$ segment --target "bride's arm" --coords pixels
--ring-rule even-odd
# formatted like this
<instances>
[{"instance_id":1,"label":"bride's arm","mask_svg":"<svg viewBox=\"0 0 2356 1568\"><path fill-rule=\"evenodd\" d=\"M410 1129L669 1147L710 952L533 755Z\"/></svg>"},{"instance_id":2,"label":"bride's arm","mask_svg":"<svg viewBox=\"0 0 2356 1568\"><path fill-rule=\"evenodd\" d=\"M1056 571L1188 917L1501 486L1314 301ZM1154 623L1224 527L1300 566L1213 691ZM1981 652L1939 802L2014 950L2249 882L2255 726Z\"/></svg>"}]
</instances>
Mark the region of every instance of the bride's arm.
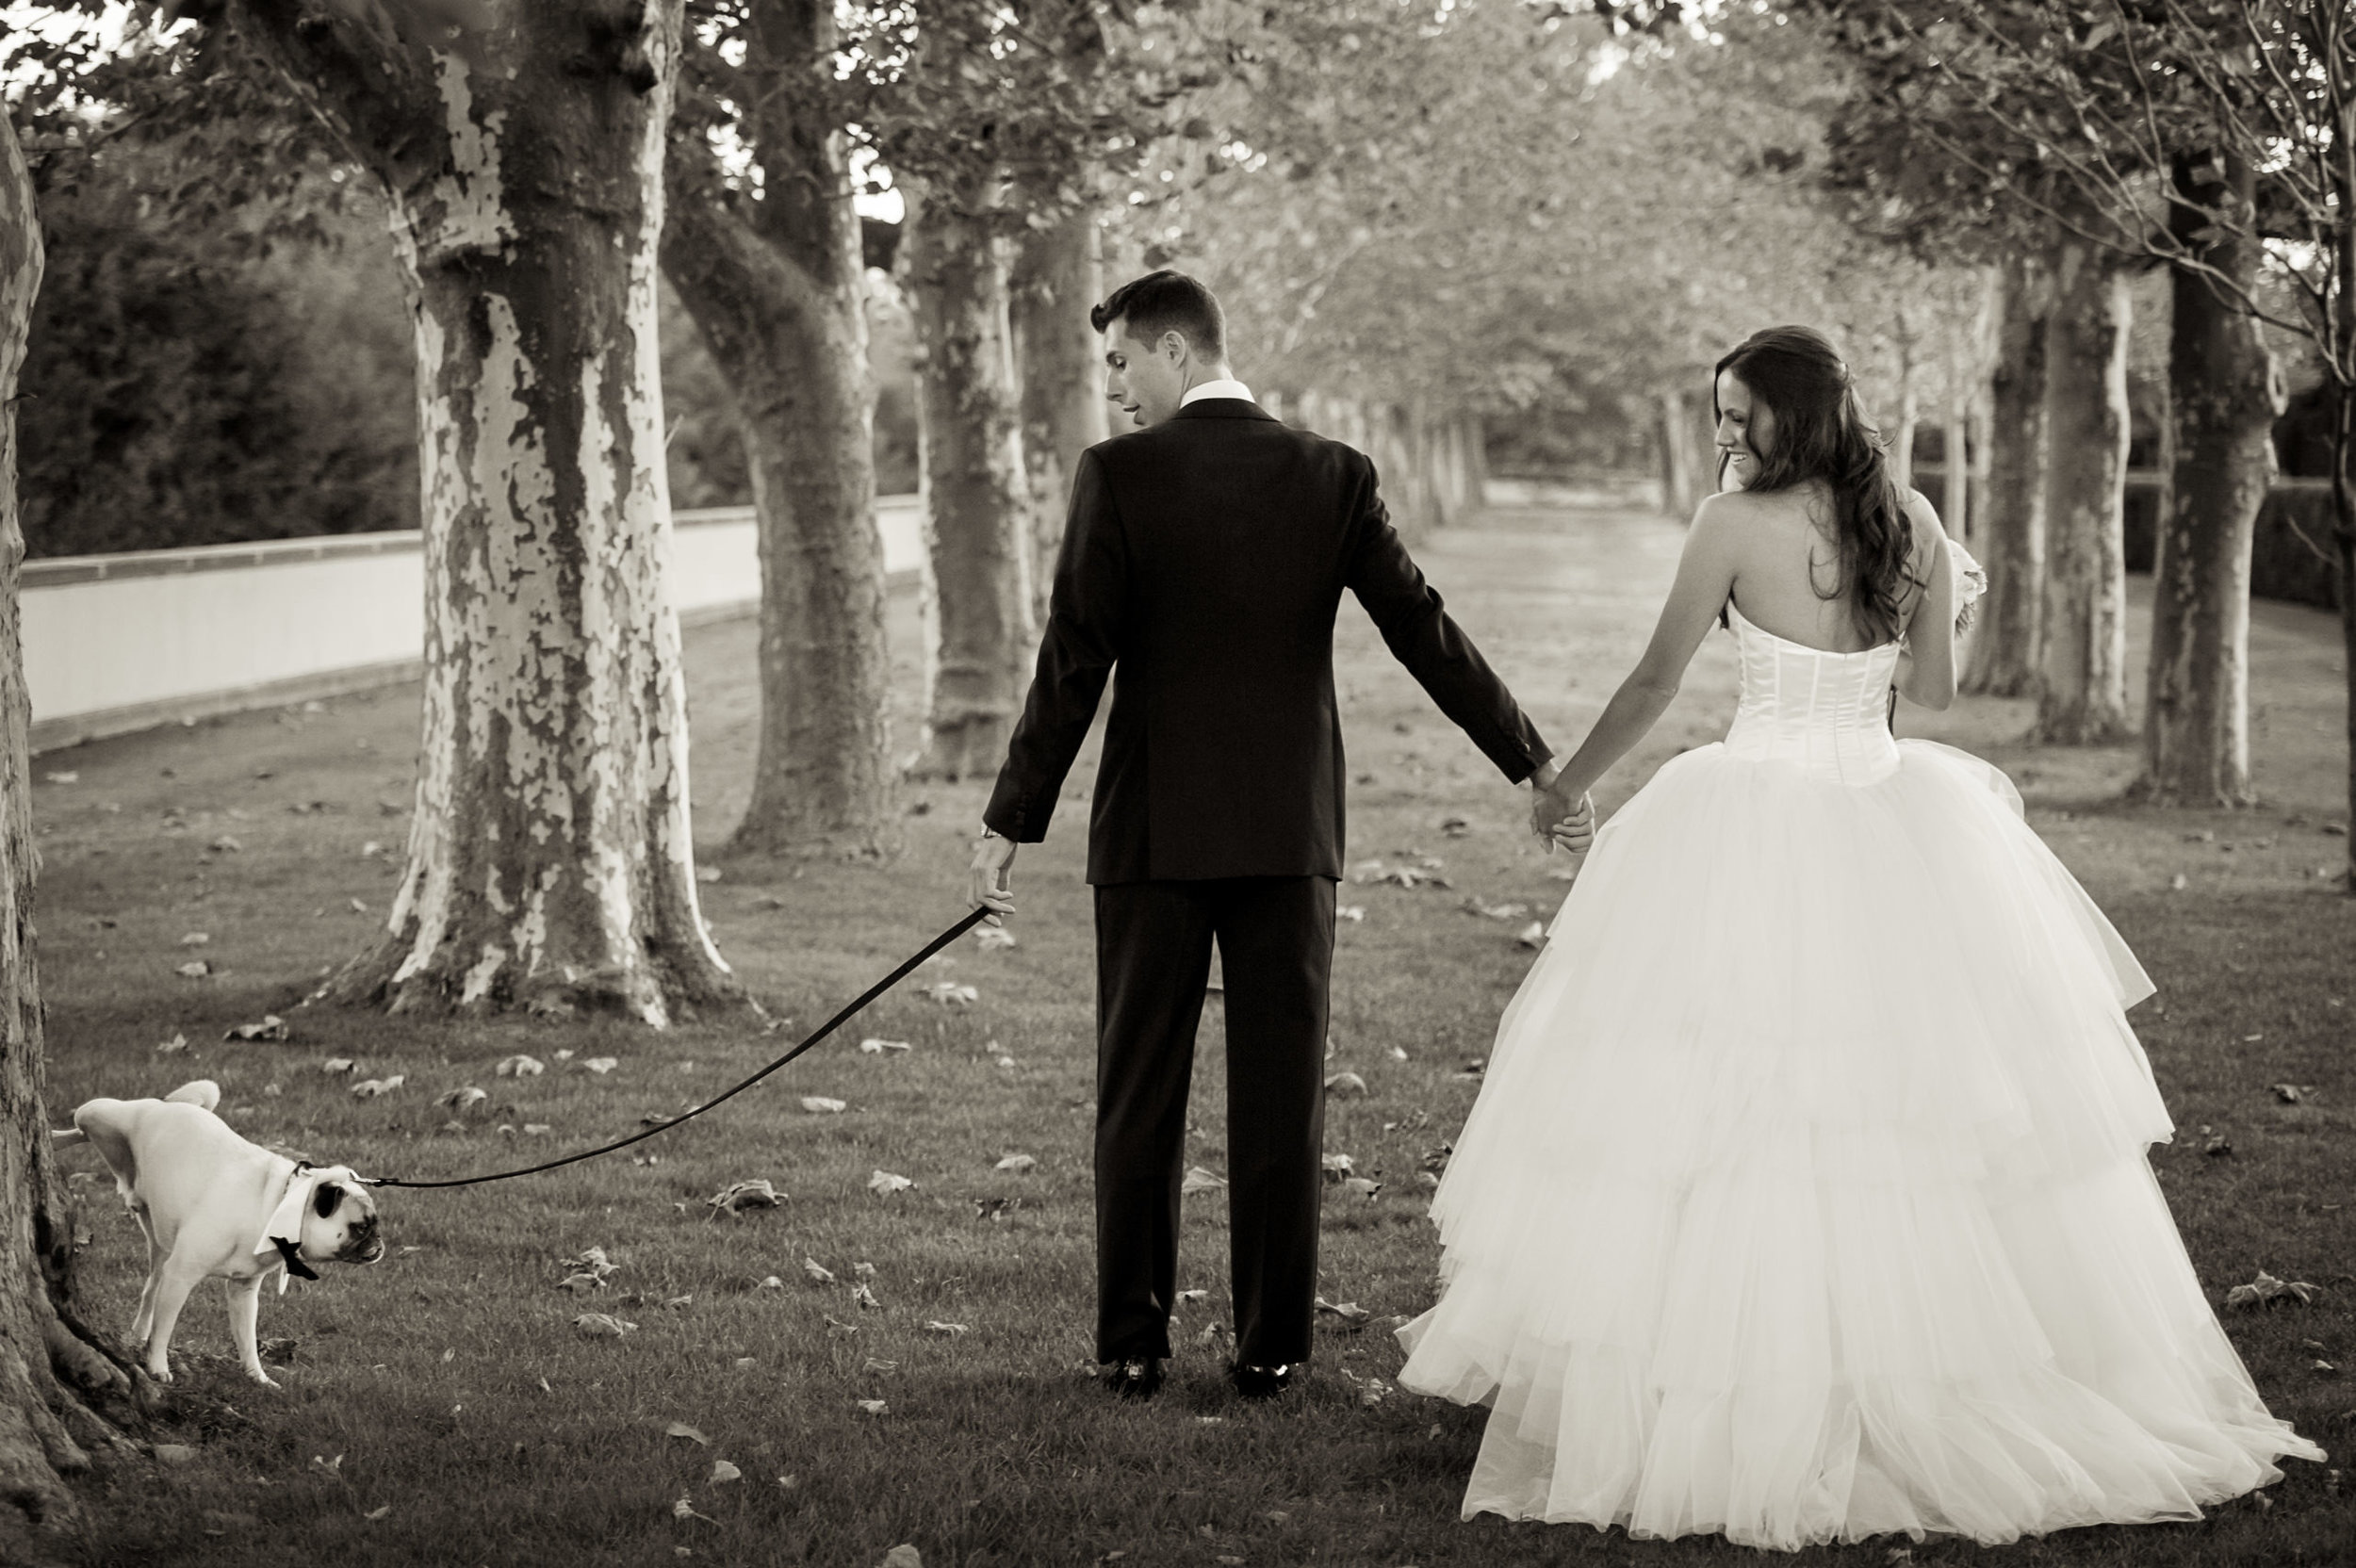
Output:
<instances>
[{"instance_id":1,"label":"bride's arm","mask_svg":"<svg viewBox=\"0 0 2356 1568\"><path fill-rule=\"evenodd\" d=\"M1749 503L1730 494L1707 498L1696 512L1687 538L1675 582L1643 658L1620 686L1555 783L1558 794L1578 800L1652 727L1678 692L1683 674L1700 642L1727 601L1733 584L1738 559L1737 511Z\"/></svg>"},{"instance_id":2,"label":"bride's arm","mask_svg":"<svg viewBox=\"0 0 2356 1568\"><path fill-rule=\"evenodd\" d=\"M1931 503L1918 493L1911 498L1908 513L1916 532L1913 568L1920 577L1927 566L1927 580L1905 630L1906 646L1900 657L1894 681L1899 692L1914 703L1940 711L1951 706L1958 687L1955 656L1955 577L1943 529Z\"/></svg>"}]
</instances>

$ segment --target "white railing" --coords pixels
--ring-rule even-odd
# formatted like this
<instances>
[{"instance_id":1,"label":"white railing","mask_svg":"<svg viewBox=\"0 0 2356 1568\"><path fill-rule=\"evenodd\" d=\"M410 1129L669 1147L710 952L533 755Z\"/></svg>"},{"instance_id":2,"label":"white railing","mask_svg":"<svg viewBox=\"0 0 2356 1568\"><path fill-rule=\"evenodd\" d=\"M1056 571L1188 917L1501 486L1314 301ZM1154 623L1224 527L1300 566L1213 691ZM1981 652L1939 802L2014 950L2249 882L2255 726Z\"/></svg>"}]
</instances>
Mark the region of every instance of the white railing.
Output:
<instances>
[{"instance_id":1,"label":"white railing","mask_svg":"<svg viewBox=\"0 0 2356 1568\"><path fill-rule=\"evenodd\" d=\"M24 652L35 752L178 720L312 698L410 678L421 659L424 595L419 534L407 531L27 562L20 578ZM749 612L757 606L760 581L753 510L742 507L680 512L674 516L672 593L682 618L691 622ZM916 496L880 497L876 514L887 572L896 577L919 566L921 521Z\"/></svg>"}]
</instances>

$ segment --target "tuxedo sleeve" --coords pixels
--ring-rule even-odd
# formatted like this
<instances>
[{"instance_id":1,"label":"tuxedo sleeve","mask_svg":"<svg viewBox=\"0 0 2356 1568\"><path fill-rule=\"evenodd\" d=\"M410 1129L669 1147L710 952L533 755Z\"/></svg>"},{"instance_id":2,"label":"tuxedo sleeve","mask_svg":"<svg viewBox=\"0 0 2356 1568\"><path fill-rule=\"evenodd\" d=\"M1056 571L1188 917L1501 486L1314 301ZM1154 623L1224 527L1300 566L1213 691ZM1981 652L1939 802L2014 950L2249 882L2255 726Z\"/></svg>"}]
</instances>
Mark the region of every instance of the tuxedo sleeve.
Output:
<instances>
[{"instance_id":1,"label":"tuxedo sleeve","mask_svg":"<svg viewBox=\"0 0 2356 1568\"><path fill-rule=\"evenodd\" d=\"M1344 582L1358 596L1392 652L1446 713L1513 782L1525 780L1551 755L1550 748L1471 640L1446 612L1440 594L1430 586L1388 519L1371 462L1359 456Z\"/></svg>"},{"instance_id":2,"label":"tuxedo sleeve","mask_svg":"<svg viewBox=\"0 0 2356 1568\"><path fill-rule=\"evenodd\" d=\"M1127 563L1122 535L1101 459L1092 449L1081 456L1052 588L1049 615L1030 688L983 820L990 828L1017 842L1043 840L1062 784L1083 743L1117 656L1115 632L1127 589Z\"/></svg>"}]
</instances>

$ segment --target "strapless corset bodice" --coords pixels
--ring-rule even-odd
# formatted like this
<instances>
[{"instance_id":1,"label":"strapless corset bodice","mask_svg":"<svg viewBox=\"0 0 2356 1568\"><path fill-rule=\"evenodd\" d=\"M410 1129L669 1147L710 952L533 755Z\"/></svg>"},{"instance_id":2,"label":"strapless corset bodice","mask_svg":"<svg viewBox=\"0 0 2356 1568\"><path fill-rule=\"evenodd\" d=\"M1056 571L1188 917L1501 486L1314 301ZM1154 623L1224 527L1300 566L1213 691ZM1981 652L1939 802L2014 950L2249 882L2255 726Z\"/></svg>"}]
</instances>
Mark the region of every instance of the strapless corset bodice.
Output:
<instances>
[{"instance_id":1,"label":"strapless corset bodice","mask_svg":"<svg viewBox=\"0 0 2356 1568\"><path fill-rule=\"evenodd\" d=\"M1750 760L1789 761L1815 777L1846 784L1870 784L1884 778L1899 765L1899 752L1889 727L1889 697L1900 650L1894 642L1854 653L1832 653L1784 639L1751 623L1729 601L1728 621L1740 657L1740 702L1725 743L1729 752Z\"/></svg>"}]
</instances>

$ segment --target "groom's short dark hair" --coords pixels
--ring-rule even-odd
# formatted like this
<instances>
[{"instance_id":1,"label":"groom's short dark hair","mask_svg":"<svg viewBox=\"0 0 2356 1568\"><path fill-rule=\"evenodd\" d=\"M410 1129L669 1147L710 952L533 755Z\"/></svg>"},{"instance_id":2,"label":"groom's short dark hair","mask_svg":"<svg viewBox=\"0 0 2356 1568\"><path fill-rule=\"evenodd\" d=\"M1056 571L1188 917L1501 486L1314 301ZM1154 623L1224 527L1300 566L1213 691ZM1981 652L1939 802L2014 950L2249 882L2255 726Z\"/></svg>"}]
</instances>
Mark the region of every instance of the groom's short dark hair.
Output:
<instances>
[{"instance_id":1,"label":"groom's short dark hair","mask_svg":"<svg viewBox=\"0 0 2356 1568\"><path fill-rule=\"evenodd\" d=\"M1213 292L1197 279L1166 268L1124 284L1090 311L1092 329L1104 333L1117 320L1126 320L1128 336L1141 343L1156 342L1165 332L1176 331L1185 337L1199 358L1215 365L1225 359L1223 313Z\"/></svg>"}]
</instances>

